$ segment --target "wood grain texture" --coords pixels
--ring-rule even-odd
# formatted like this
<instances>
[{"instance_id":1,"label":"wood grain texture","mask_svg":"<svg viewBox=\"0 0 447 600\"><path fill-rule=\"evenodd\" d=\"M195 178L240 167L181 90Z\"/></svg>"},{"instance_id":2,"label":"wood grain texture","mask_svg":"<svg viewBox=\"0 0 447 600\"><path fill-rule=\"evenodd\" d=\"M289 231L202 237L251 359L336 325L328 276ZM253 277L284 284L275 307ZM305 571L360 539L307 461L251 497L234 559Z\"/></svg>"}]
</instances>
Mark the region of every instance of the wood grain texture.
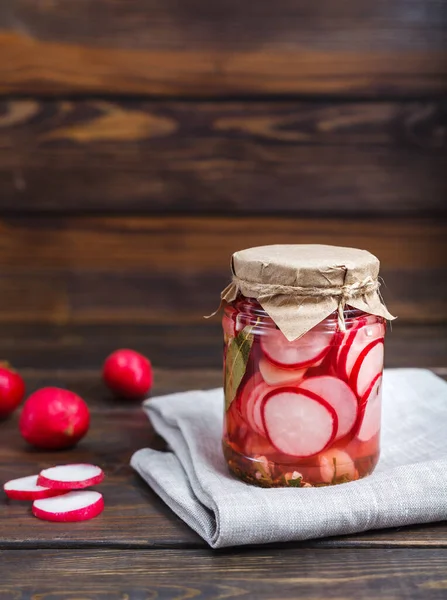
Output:
<instances>
[{"instance_id":1,"label":"wood grain texture","mask_svg":"<svg viewBox=\"0 0 447 600\"><path fill-rule=\"evenodd\" d=\"M188 551L168 550L162 552L105 550L101 551L4 551L0 554L2 577L0 592L6 600L28 600L33 597L42 600L61 600L68 597L95 600L137 600L150 598L168 600L235 598L254 598L262 600L299 598L304 600L327 599L367 598L371 600L444 600L446 589L446 555L444 549L393 549L387 551L368 549L362 551L300 548L285 551L266 549L244 552L214 553L204 550L192 550Z\"/></svg>"},{"instance_id":2,"label":"wood grain texture","mask_svg":"<svg viewBox=\"0 0 447 600\"><path fill-rule=\"evenodd\" d=\"M193 325L145 325L141 324L113 325L108 324L87 326L75 325L59 326L39 324L2 324L2 334L0 338L0 359L8 361L20 369L68 370L74 372L80 369L99 369L108 354L120 347L129 347L148 355L156 367L166 369L193 369L200 373L202 369L222 369L222 332L218 317L212 321ZM427 326L406 325L398 320L393 325L392 331L387 333L385 363L387 367L412 367L443 368L447 367L447 326L443 324ZM206 375L203 385L213 379L213 375Z\"/></svg>"},{"instance_id":3,"label":"wood grain texture","mask_svg":"<svg viewBox=\"0 0 447 600\"><path fill-rule=\"evenodd\" d=\"M155 213L275 214L357 216L447 215L447 181L445 175L447 160L447 104L443 102L210 102L64 101L4 100L0 105L0 211L101 211Z\"/></svg>"},{"instance_id":4,"label":"wood grain texture","mask_svg":"<svg viewBox=\"0 0 447 600\"><path fill-rule=\"evenodd\" d=\"M0 222L0 322L46 321L56 323L198 323L217 306L219 295L229 280L229 260L232 253L241 248L273 243L323 243L366 248L378 256L382 264L381 273L386 283L382 290L391 310L404 321L442 323L447 317L447 250L447 220L363 220L282 218L128 217L93 217L3 218Z\"/></svg>"},{"instance_id":5,"label":"wood grain texture","mask_svg":"<svg viewBox=\"0 0 447 600\"><path fill-rule=\"evenodd\" d=\"M275 3L261 0L254 10L247 4L234 1L224 3L189 0L180 4L158 0L135 0L131 2L109 0L53 1L12 0L2 3L0 14L0 91L4 93L122 93L197 95L280 93L311 94L407 94L428 95L444 92L447 86L445 23L447 19L443 0L382 0L372 3L365 0L335 4L329 0L298 4L292 0L281 0Z\"/></svg>"}]
</instances>

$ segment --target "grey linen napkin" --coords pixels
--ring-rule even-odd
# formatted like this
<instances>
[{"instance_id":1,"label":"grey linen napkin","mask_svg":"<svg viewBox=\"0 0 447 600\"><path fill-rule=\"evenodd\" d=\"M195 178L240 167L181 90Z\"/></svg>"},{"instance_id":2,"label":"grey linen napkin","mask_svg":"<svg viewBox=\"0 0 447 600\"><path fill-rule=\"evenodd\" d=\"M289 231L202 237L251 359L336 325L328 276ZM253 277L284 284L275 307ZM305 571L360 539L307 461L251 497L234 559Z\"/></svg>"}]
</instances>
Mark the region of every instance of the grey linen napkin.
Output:
<instances>
[{"instance_id":1,"label":"grey linen napkin","mask_svg":"<svg viewBox=\"0 0 447 600\"><path fill-rule=\"evenodd\" d=\"M144 448L133 455L130 463L172 510L214 548L251 544L299 540L359 532L374 529L437 521L447 519L447 383L427 370L417 369L385 370L383 392L382 455L376 471L365 479L330 487L265 489L254 487L239 481L229 474L221 450L223 393L221 389L180 393L151 399L144 403L144 408L157 432L167 441L171 451L166 453Z\"/></svg>"}]
</instances>

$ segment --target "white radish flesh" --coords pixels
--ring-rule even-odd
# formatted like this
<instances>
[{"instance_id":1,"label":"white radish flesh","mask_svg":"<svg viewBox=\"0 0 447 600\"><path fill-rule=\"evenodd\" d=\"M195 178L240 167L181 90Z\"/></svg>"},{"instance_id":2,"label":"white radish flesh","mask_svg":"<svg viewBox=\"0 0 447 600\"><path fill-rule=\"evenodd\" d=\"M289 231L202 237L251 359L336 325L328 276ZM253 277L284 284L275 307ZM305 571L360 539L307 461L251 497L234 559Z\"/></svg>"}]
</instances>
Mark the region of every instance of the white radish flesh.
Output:
<instances>
[{"instance_id":1,"label":"white radish flesh","mask_svg":"<svg viewBox=\"0 0 447 600\"><path fill-rule=\"evenodd\" d=\"M101 468L97 466L89 464L71 464L67 465L61 465L43 470L39 475L37 484L54 489L67 490L81 489L90 486L99 484L104 478L104 474Z\"/></svg>"},{"instance_id":2,"label":"white radish flesh","mask_svg":"<svg viewBox=\"0 0 447 600\"><path fill-rule=\"evenodd\" d=\"M357 420L358 414L358 403L355 395L347 384L338 378L327 375L309 378L300 383L299 390L304 389L312 392L322 398L334 409L337 414L338 420L338 429L335 438L337 440L345 436L353 427Z\"/></svg>"},{"instance_id":3,"label":"white radish flesh","mask_svg":"<svg viewBox=\"0 0 447 600\"><path fill-rule=\"evenodd\" d=\"M331 347L332 340L336 331L330 331L321 327L315 327L300 338L290 342L279 329L271 330L261 336L261 347L266 357L274 364L280 367L291 368L291 367L300 369L314 365L324 357Z\"/></svg>"},{"instance_id":4,"label":"white radish flesh","mask_svg":"<svg viewBox=\"0 0 447 600\"><path fill-rule=\"evenodd\" d=\"M377 434L380 429L381 423L381 392L382 376L380 373L375 379L370 389L362 400L363 412L361 424L357 436L360 441L364 442L368 441Z\"/></svg>"},{"instance_id":5,"label":"white radish flesh","mask_svg":"<svg viewBox=\"0 0 447 600\"><path fill-rule=\"evenodd\" d=\"M104 503L102 495L95 491L73 491L61 496L33 501L32 512L38 518L49 521L68 522L74 522L87 520L97 516L104 510Z\"/></svg>"},{"instance_id":6,"label":"white radish flesh","mask_svg":"<svg viewBox=\"0 0 447 600\"><path fill-rule=\"evenodd\" d=\"M383 340L379 339L372 342L367 346L363 350L358 357L352 370L350 380L351 386L356 392L358 398L362 398L370 387L375 377L383 370L384 348Z\"/></svg>"},{"instance_id":7,"label":"white radish flesh","mask_svg":"<svg viewBox=\"0 0 447 600\"><path fill-rule=\"evenodd\" d=\"M282 385L290 383L297 383L302 380L307 370L306 368L302 369L289 369L281 368L268 361L267 359L262 357L259 362L259 370L265 382L269 385L273 386L278 385Z\"/></svg>"},{"instance_id":8,"label":"white radish flesh","mask_svg":"<svg viewBox=\"0 0 447 600\"><path fill-rule=\"evenodd\" d=\"M5 483L3 487L6 494L10 499L31 501L60 495L65 493L64 491L52 489L38 485L37 483L38 475L33 475L12 480Z\"/></svg>"},{"instance_id":9,"label":"white radish flesh","mask_svg":"<svg viewBox=\"0 0 447 600\"><path fill-rule=\"evenodd\" d=\"M333 441L337 428L337 416L333 408L322 399L308 391L285 387L270 392L266 397L263 404L263 420L267 435L273 445L279 452L298 457L306 457L314 455L323 450Z\"/></svg>"},{"instance_id":10,"label":"white radish flesh","mask_svg":"<svg viewBox=\"0 0 447 600\"><path fill-rule=\"evenodd\" d=\"M322 482L326 483L330 483L342 477L346 477L350 479L354 479L357 476L355 466L350 456L347 452L337 449L332 450L328 450L319 456L318 460L320 468L320 477Z\"/></svg>"}]
</instances>

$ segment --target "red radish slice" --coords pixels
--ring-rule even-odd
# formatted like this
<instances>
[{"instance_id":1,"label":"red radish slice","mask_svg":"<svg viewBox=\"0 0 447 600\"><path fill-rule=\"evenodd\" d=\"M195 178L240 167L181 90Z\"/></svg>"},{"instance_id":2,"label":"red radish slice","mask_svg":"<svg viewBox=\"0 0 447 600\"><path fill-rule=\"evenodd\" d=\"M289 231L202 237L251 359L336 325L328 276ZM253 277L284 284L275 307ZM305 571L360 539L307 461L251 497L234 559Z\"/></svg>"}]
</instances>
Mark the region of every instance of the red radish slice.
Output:
<instances>
[{"instance_id":1,"label":"red radish slice","mask_svg":"<svg viewBox=\"0 0 447 600\"><path fill-rule=\"evenodd\" d=\"M324 357L331 347L332 341L336 331L329 331L321 327L315 327L298 339L290 342L279 329L271 330L261 336L261 347L266 357L274 364L281 367L290 368L302 368L314 365Z\"/></svg>"},{"instance_id":2,"label":"red radish slice","mask_svg":"<svg viewBox=\"0 0 447 600\"><path fill-rule=\"evenodd\" d=\"M288 369L281 368L268 361L268 360L262 357L259 362L259 370L265 382L269 385L283 385L288 383L297 382L302 380L307 370L306 368L302 369Z\"/></svg>"},{"instance_id":3,"label":"red radish slice","mask_svg":"<svg viewBox=\"0 0 447 600\"><path fill-rule=\"evenodd\" d=\"M338 378L326 375L305 379L299 386L299 390L307 390L322 398L334 409L337 414L338 420L338 428L335 439L337 440L343 437L352 429L356 422L358 417L358 402L356 396L347 384Z\"/></svg>"},{"instance_id":4,"label":"red radish slice","mask_svg":"<svg viewBox=\"0 0 447 600\"><path fill-rule=\"evenodd\" d=\"M33 475L12 480L5 483L3 487L6 494L10 499L30 501L57 496L65 493L65 491L52 489L38 485L37 483L38 475Z\"/></svg>"},{"instance_id":5,"label":"red radish slice","mask_svg":"<svg viewBox=\"0 0 447 600\"><path fill-rule=\"evenodd\" d=\"M350 380L351 387L356 393L358 398L362 398L368 390L377 374L382 372L384 355L384 346L383 339L377 339L372 342L362 350L355 363L351 373Z\"/></svg>"},{"instance_id":6,"label":"red radish slice","mask_svg":"<svg viewBox=\"0 0 447 600\"><path fill-rule=\"evenodd\" d=\"M265 384L261 381L253 390L248 399L246 403L244 412L246 419L246 421L253 430L261 435L265 435L263 428L258 428L258 427L254 420L254 407L259 398L265 395Z\"/></svg>"},{"instance_id":7,"label":"red radish slice","mask_svg":"<svg viewBox=\"0 0 447 600\"><path fill-rule=\"evenodd\" d=\"M349 345L346 351L344 368L347 378L349 378L357 358L364 349L366 347L373 341L379 338L383 338L384 332L382 323L377 323L373 325L363 325L355 331L352 341Z\"/></svg>"},{"instance_id":8,"label":"red radish slice","mask_svg":"<svg viewBox=\"0 0 447 600\"><path fill-rule=\"evenodd\" d=\"M361 424L357 436L360 441L364 442L368 441L379 432L381 423L381 393L382 375L378 373L372 384L370 389L362 400L362 405L364 408Z\"/></svg>"},{"instance_id":9,"label":"red radish slice","mask_svg":"<svg viewBox=\"0 0 447 600\"><path fill-rule=\"evenodd\" d=\"M49 521L66 522L71 522L84 521L98 516L104 509L103 495L95 491L73 491L61 496L34 501L32 507L32 512L37 518Z\"/></svg>"},{"instance_id":10,"label":"red radish slice","mask_svg":"<svg viewBox=\"0 0 447 600\"><path fill-rule=\"evenodd\" d=\"M346 381L350 380L346 371L346 358L349 350L356 336L358 331L362 328L365 323L365 319L359 319L355 321L350 329L344 333L340 347L337 356L337 372L340 377Z\"/></svg>"},{"instance_id":11,"label":"red radish slice","mask_svg":"<svg viewBox=\"0 0 447 600\"><path fill-rule=\"evenodd\" d=\"M96 485L102 482L104 478L104 472L97 466L89 464L70 464L68 465L62 465L43 470L38 477L38 484L49 488L63 490L69 490L80 489Z\"/></svg>"},{"instance_id":12,"label":"red radish slice","mask_svg":"<svg viewBox=\"0 0 447 600\"><path fill-rule=\"evenodd\" d=\"M254 400L253 395L257 393L257 387L264 382L263 381L259 373L256 373L248 379L244 384L239 394L237 399L239 411L246 422L249 423L247 408Z\"/></svg>"},{"instance_id":13,"label":"red radish slice","mask_svg":"<svg viewBox=\"0 0 447 600\"><path fill-rule=\"evenodd\" d=\"M265 437L267 436L263 420L262 409L265 397L271 392L273 388L265 383L260 386L259 392L257 396L253 405L252 415L252 420L251 422L254 429L261 435Z\"/></svg>"},{"instance_id":14,"label":"red radish slice","mask_svg":"<svg viewBox=\"0 0 447 600\"><path fill-rule=\"evenodd\" d=\"M333 440L336 434L338 423L337 415L334 409L325 401L311 392L290 387L284 387L272 391L266 396L263 405L263 416L264 424L268 437L277 450L283 453L301 458L313 456L326 448Z\"/></svg>"}]
</instances>

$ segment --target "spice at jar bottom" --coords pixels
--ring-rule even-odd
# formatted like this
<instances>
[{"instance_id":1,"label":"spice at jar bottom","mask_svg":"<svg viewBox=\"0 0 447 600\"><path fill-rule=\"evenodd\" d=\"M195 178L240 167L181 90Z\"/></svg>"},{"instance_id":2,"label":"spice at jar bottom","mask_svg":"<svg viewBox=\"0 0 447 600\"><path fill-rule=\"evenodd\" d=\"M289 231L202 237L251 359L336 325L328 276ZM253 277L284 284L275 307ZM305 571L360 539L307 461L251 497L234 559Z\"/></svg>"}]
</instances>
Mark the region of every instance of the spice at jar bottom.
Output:
<instances>
[{"instance_id":1,"label":"spice at jar bottom","mask_svg":"<svg viewBox=\"0 0 447 600\"><path fill-rule=\"evenodd\" d=\"M365 477L373 471L380 456L381 392L386 319L394 319L382 302L378 289L379 260L365 250L317 245L279 245L247 249L234 254L231 263L233 281L222 293L223 312L225 413L223 439L223 451L230 469L237 477L251 484L267 487L308 487L343 483Z\"/></svg>"}]
</instances>

